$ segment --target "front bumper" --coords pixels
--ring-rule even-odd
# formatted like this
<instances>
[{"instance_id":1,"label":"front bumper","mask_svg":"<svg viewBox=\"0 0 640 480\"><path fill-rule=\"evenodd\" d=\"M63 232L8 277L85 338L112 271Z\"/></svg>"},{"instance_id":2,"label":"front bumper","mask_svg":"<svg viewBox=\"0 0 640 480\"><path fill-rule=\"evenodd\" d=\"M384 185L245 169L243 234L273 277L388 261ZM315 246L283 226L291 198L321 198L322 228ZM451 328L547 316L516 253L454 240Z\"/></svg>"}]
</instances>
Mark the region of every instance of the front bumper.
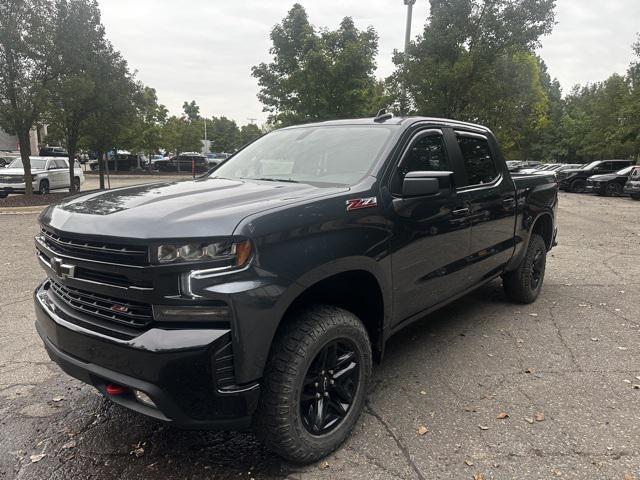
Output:
<instances>
[{"instance_id":1,"label":"front bumper","mask_svg":"<svg viewBox=\"0 0 640 480\"><path fill-rule=\"evenodd\" d=\"M230 390L217 389L215 374L215 357L228 337L229 330L208 328L176 329L151 328L132 340L120 340L84 328L64 318L64 313L48 293L49 280L35 290L36 328L50 357L68 374L95 387L108 398L128 408L183 428L227 429L240 430L249 428L260 394L260 388L257 382ZM138 402L132 393L121 395L109 395L106 390L107 384L115 384L144 392L153 400L157 408Z\"/></svg>"},{"instance_id":2,"label":"front bumper","mask_svg":"<svg viewBox=\"0 0 640 480\"><path fill-rule=\"evenodd\" d=\"M0 192L11 193L24 193L26 187L24 182L20 183L8 183L0 182ZM32 186L35 191L37 188L37 182L33 182Z\"/></svg>"}]
</instances>

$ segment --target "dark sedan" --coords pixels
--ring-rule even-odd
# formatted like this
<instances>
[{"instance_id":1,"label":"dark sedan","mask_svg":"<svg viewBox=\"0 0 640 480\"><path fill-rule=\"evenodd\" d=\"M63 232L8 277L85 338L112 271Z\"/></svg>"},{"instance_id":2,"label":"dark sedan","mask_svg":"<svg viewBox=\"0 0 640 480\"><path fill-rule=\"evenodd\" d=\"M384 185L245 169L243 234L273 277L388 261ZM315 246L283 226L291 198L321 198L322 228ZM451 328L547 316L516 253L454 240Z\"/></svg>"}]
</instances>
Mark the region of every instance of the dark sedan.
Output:
<instances>
[{"instance_id":1,"label":"dark sedan","mask_svg":"<svg viewBox=\"0 0 640 480\"><path fill-rule=\"evenodd\" d=\"M591 176L587 179L586 190L600 195L609 196L617 196L622 195L625 185L634 171L640 167L632 166L628 166L616 172L608 174L595 175Z\"/></svg>"}]
</instances>

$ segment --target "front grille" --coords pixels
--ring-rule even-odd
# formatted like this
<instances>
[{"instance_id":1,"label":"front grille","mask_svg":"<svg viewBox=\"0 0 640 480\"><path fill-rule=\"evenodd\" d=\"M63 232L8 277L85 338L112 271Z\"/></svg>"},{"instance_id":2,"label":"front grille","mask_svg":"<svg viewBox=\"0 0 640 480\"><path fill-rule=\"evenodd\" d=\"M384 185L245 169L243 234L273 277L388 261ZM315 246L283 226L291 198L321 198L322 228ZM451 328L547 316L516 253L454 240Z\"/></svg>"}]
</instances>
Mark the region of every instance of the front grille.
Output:
<instances>
[{"instance_id":1,"label":"front grille","mask_svg":"<svg viewBox=\"0 0 640 480\"><path fill-rule=\"evenodd\" d=\"M22 176L8 175L4 176L0 176L0 183L11 184L17 184L24 183L24 177Z\"/></svg>"},{"instance_id":2,"label":"front grille","mask_svg":"<svg viewBox=\"0 0 640 480\"><path fill-rule=\"evenodd\" d=\"M139 246L121 245L99 242L79 240L61 236L45 229L42 229L40 238L51 250L61 255L67 255L92 260L129 265L143 265L148 264L148 252L146 247Z\"/></svg>"},{"instance_id":3,"label":"front grille","mask_svg":"<svg viewBox=\"0 0 640 480\"><path fill-rule=\"evenodd\" d=\"M51 281L50 291L52 291L57 299L75 311L103 320L138 328L142 328L152 322L153 316L151 305L128 301L124 301L106 296L62 285L52 280Z\"/></svg>"}]
</instances>

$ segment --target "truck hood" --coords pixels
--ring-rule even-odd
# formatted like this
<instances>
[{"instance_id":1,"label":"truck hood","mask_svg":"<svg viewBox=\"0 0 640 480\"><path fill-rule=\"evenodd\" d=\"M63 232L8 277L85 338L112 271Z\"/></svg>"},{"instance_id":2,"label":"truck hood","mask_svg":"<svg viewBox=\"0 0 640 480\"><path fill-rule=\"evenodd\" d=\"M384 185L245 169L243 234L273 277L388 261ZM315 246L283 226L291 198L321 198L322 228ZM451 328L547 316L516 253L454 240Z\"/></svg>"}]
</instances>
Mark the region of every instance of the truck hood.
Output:
<instances>
[{"instance_id":1,"label":"truck hood","mask_svg":"<svg viewBox=\"0 0 640 480\"><path fill-rule=\"evenodd\" d=\"M618 176L614 174L601 174L597 175L593 175L587 178L590 180L601 182L602 181L608 181L616 179Z\"/></svg>"},{"instance_id":2,"label":"truck hood","mask_svg":"<svg viewBox=\"0 0 640 480\"><path fill-rule=\"evenodd\" d=\"M230 235L242 219L251 214L296 202L348 191L348 187L317 187L305 184L247 180L235 180L209 177L188 181L155 183L117 189L79 196L50 207L41 214L40 221L44 224L63 232L91 235L145 239L191 238Z\"/></svg>"},{"instance_id":3,"label":"truck hood","mask_svg":"<svg viewBox=\"0 0 640 480\"><path fill-rule=\"evenodd\" d=\"M0 176L7 175L17 175L21 176L24 175L24 169L22 168L3 168L1 169L0 170ZM33 169L32 167L31 172L32 174L41 173L45 171L46 170L40 169Z\"/></svg>"}]
</instances>

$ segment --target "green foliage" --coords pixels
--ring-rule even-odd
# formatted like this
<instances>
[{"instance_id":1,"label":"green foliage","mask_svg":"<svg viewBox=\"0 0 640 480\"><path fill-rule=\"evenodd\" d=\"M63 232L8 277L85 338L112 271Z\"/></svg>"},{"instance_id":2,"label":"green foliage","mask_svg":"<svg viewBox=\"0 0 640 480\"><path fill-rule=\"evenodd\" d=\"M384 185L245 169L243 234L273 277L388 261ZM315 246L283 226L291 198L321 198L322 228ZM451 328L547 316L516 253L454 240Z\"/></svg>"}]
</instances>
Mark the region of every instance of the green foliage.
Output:
<instances>
[{"instance_id":1,"label":"green foliage","mask_svg":"<svg viewBox=\"0 0 640 480\"><path fill-rule=\"evenodd\" d=\"M19 140L21 155L26 175L30 176L31 172L29 156L31 148L29 134L30 129L40 118L46 102L46 87L52 76L51 68L54 61L50 55L53 42L51 19L52 11L50 2L46 0L1 0L0 5L0 127L17 135ZM29 196L32 192L31 183L26 183L26 192Z\"/></svg>"},{"instance_id":2,"label":"green foliage","mask_svg":"<svg viewBox=\"0 0 640 480\"><path fill-rule=\"evenodd\" d=\"M212 143L211 150L218 152L232 152L241 146L240 131L235 121L231 120L224 116L218 118L214 116L208 124L208 137Z\"/></svg>"},{"instance_id":3,"label":"green foliage","mask_svg":"<svg viewBox=\"0 0 640 480\"><path fill-rule=\"evenodd\" d=\"M270 53L274 56L271 63L262 63L252 68L252 75L258 79L260 90L258 97L264 105L264 111L269 112L269 122L279 125L285 125L325 119L371 116L380 105L374 102L379 99L377 82L373 74L376 66L375 62L378 46L378 36L372 26L363 31L356 28L351 18L345 17L336 31L316 30L309 22L305 9L299 4L295 4L283 21L272 29L270 36L273 44Z\"/></svg>"},{"instance_id":4,"label":"green foliage","mask_svg":"<svg viewBox=\"0 0 640 480\"><path fill-rule=\"evenodd\" d=\"M396 96L396 106L406 101L410 112L424 115L452 118L486 124L494 130L507 151L527 151L527 136L544 127L549 101L542 83L542 65L532 50L537 46L539 37L550 32L554 21L554 0L431 0L430 14L422 35L410 45L406 53L395 52L394 59L397 69L387 83L396 95L404 85L408 95L407 101Z\"/></svg>"},{"instance_id":5,"label":"green foliage","mask_svg":"<svg viewBox=\"0 0 640 480\"><path fill-rule=\"evenodd\" d=\"M257 125L253 124L248 124L240 127L239 138L239 147L243 146L251 142L261 136L263 132L260 129Z\"/></svg>"},{"instance_id":6,"label":"green foliage","mask_svg":"<svg viewBox=\"0 0 640 480\"><path fill-rule=\"evenodd\" d=\"M183 104L183 110L185 115L187 116L188 120L192 122L200 118L200 108L193 99L190 103L185 101Z\"/></svg>"},{"instance_id":7,"label":"green foliage","mask_svg":"<svg viewBox=\"0 0 640 480\"><path fill-rule=\"evenodd\" d=\"M187 118L182 117L170 116L162 126L161 130L162 146L168 151L177 153L188 151L200 151L202 145L201 140L203 137L202 132L197 123L189 122Z\"/></svg>"}]
</instances>

